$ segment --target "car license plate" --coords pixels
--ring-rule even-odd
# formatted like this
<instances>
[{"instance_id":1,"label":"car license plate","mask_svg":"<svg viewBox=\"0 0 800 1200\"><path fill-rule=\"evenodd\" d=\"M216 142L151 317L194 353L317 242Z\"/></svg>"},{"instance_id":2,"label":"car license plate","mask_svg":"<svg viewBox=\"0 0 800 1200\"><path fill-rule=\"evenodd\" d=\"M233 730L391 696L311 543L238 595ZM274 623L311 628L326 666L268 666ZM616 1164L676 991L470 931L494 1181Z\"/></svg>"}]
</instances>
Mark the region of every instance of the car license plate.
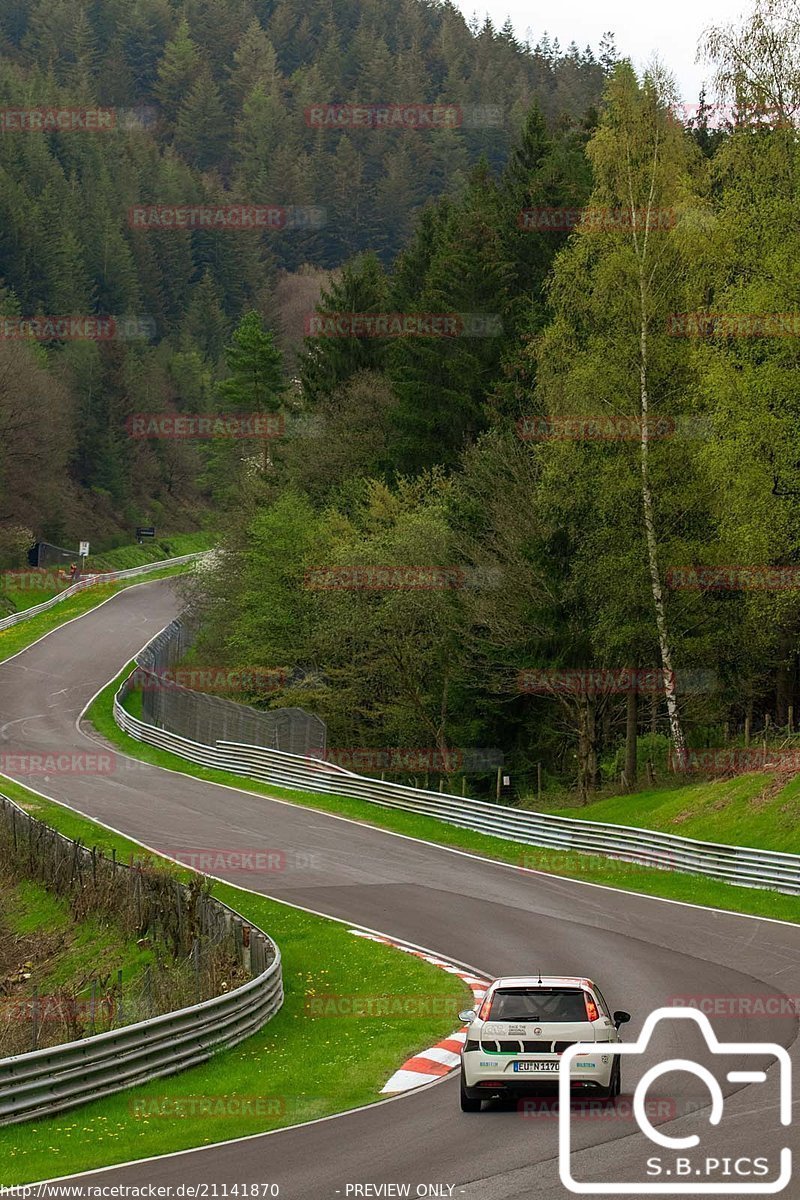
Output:
<instances>
[{"instance_id":1,"label":"car license plate","mask_svg":"<svg viewBox=\"0 0 800 1200\"><path fill-rule=\"evenodd\" d=\"M516 1072L534 1072L557 1073L561 1062L554 1060L545 1061L515 1061L512 1069Z\"/></svg>"}]
</instances>

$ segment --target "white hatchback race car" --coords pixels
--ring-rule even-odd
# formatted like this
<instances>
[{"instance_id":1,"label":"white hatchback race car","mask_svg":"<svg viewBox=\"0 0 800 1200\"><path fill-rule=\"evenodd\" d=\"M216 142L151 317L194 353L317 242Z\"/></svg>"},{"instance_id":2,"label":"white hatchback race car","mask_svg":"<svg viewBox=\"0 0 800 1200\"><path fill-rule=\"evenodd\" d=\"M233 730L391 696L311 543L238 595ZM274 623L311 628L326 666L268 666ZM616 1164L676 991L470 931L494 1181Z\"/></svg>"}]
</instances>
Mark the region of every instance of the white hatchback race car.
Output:
<instances>
[{"instance_id":1,"label":"white hatchback race car","mask_svg":"<svg viewBox=\"0 0 800 1200\"><path fill-rule=\"evenodd\" d=\"M572 1062L571 1085L610 1099L620 1094L620 1056L603 1050L604 1044L620 1043L619 1027L631 1019L625 1011L611 1012L598 986L583 977L503 977L491 983L479 1008L458 1014L468 1028L461 1058L461 1110L467 1112L479 1112L482 1100L495 1096L528 1092L545 1083L557 1084L561 1053L577 1042L596 1043L597 1051Z\"/></svg>"}]
</instances>

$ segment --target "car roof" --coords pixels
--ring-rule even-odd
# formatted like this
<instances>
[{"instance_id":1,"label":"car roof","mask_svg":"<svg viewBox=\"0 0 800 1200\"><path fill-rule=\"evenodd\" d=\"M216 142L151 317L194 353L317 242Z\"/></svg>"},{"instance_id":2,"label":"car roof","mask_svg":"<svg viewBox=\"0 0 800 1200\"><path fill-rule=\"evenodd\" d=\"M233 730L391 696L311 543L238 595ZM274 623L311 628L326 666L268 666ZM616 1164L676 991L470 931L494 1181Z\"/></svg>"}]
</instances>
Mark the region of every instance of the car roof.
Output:
<instances>
[{"instance_id":1,"label":"car roof","mask_svg":"<svg viewBox=\"0 0 800 1200\"><path fill-rule=\"evenodd\" d=\"M535 976L503 977L494 980L490 986L492 990L507 987L524 987L532 989L543 988L587 988L595 991L595 986L592 981L584 977L556 977L533 975Z\"/></svg>"}]
</instances>

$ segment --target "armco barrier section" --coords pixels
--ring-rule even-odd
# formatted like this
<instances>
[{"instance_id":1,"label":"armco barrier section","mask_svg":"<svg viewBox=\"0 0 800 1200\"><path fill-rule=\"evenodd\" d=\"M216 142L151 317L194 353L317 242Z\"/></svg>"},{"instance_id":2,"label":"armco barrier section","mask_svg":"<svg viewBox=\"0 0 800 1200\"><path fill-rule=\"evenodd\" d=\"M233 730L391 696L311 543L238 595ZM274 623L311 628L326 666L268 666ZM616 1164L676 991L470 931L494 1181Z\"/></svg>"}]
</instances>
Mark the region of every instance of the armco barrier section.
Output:
<instances>
[{"instance_id":1,"label":"armco barrier section","mask_svg":"<svg viewBox=\"0 0 800 1200\"><path fill-rule=\"evenodd\" d=\"M214 551L202 551L166 560L144 564L136 567L108 573L91 575L66 588L55 596L40 604L10 615L0 620L0 632L49 610L68 598L94 586L118 581L189 563L205 556Z\"/></svg>"},{"instance_id":2,"label":"armco barrier section","mask_svg":"<svg viewBox=\"0 0 800 1200\"><path fill-rule=\"evenodd\" d=\"M236 773L284 788L359 798L378 805L432 816L453 825L528 845L602 856L644 866L695 874L742 886L767 889L788 894L800 894L800 855L699 841L662 832L543 814L360 776L331 763L309 756L299 756L251 745L219 741L212 745L201 744L145 723L126 711L120 701L125 692L124 683L114 700L114 716L119 727L138 740L176 754L201 765ZM526 861L521 853L520 866Z\"/></svg>"},{"instance_id":3,"label":"armco barrier section","mask_svg":"<svg viewBox=\"0 0 800 1200\"><path fill-rule=\"evenodd\" d=\"M230 921L248 931L250 968L255 976L233 991L190 1007L84 1039L0 1060L0 1127L51 1115L207 1061L217 1052L234 1046L264 1026L279 1010L284 1000L280 950L267 934L254 927L220 901ZM9 799L0 796L0 803L23 811Z\"/></svg>"}]
</instances>

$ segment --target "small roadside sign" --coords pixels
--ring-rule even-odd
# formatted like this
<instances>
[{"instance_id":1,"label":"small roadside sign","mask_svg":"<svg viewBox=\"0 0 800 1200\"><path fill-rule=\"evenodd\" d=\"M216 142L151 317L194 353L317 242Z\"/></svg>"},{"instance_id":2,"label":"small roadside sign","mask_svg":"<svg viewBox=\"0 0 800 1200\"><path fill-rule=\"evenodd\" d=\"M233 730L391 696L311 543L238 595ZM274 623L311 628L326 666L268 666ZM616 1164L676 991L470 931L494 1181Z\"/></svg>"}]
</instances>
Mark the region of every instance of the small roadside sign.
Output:
<instances>
[{"instance_id":1,"label":"small roadside sign","mask_svg":"<svg viewBox=\"0 0 800 1200\"><path fill-rule=\"evenodd\" d=\"M90 551L90 545L89 541L81 541L79 549L79 555L84 558L88 556Z\"/></svg>"},{"instance_id":2,"label":"small roadside sign","mask_svg":"<svg viewBox=\"0 0 800 1200\"><path fill-rule=\"evenodd\" d=\"M156 535L156 531L155 527L137 527L136 532L137 542L141 542L145 539L153 539Z\"/></svg>"}]
</instances>

